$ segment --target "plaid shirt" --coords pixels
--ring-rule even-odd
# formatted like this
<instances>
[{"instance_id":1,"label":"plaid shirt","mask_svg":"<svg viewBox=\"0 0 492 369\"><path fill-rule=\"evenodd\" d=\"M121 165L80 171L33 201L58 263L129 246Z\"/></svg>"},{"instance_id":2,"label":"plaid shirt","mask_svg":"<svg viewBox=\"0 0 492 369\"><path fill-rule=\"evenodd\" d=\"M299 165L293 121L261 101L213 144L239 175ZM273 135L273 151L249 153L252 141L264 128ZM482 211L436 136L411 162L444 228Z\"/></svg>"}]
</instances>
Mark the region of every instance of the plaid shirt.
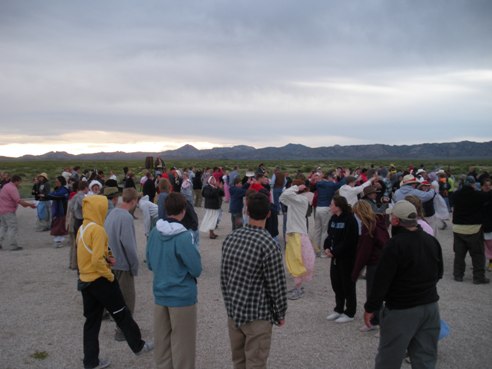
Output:
<instances>
[{"instance_id":1,"label":"plaid shirt","mask_svg":"<svg viewBox=\"0 0 492 369\"><path fill-rule=\"evenodd\" d=\"M222 251L221 276L221 287L228 316L233 320L238 327L246 323L256 320L267 320L274 324L278 324L280 320L284 319L287 308L286 287L285 273L281 253L275 241L265 229L248 225L228 235L223 244Z\"/></svg>"}]
</instances>

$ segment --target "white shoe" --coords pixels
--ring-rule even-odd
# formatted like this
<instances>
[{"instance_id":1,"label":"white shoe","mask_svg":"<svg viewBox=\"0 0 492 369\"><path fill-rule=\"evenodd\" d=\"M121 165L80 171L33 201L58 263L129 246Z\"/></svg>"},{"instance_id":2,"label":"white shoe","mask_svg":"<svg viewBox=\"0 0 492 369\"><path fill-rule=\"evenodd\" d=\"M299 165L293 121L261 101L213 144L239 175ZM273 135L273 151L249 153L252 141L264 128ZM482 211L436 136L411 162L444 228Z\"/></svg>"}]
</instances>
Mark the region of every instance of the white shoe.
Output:
<instances>
[{"instance_id":1,"label":"white shoe","mask_svg":"<svg viewBox=\"0 0 492 369\"><path fill-rule=\"evenodd\" d=\"M353 321L355 319L352 317L350 317L344 314L341 314L339 318L334 321L337 323L345 323Z\"/></svg>"},{"instance_id":2,"label":"white shoe","mask_svg":"<svg viewBox=\"0 0 492 369\"><path fill-rule=\"evenodd\" d=\"M363 332L368 332L373 331L378 329L378 327L377 326L373 326L369 327L365 325L364 325L358 329L360 330L358 331Z\"/></svg>"},{"instance_id":3,"label":"white shoe","mask_svg":"<svg viewBox=\"0 0 492 369\"><path fill-rule=\"evenodd\" d=\"M335 312L331 314L326 317L327 320L329 321L333 321L339 318L342 314Z\"/></svg>"}]
</instances>

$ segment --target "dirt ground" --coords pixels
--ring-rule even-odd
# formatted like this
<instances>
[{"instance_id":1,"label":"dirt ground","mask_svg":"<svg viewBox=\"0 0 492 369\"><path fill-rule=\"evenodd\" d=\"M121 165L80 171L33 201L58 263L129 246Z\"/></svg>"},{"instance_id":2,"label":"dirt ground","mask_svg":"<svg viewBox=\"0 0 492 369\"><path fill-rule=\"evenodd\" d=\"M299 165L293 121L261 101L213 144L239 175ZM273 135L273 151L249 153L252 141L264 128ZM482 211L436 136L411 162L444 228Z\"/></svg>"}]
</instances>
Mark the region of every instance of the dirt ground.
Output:
<instances>
[{"instance_id":1,"label":"dirt ground","mask_svg":"<svg viewBox=\"0 0 492 369\"><path fill-rule=\"evenodd\" d=\"M0 369L46 368L63 369L82 368L82 331L83 323L81 294L76 290L77 273L68 269L69 247L55 249L49 232L40 233L34 232L35 212L31 209L19 208L17 213L19 221L19 243L25 249L15 252L1 250L0 256ZM326 321L325 317L334 308L334 297L329 280L329 259L316 259L315 279L305 287L306 292L302 300L290 301L285 326L281 328L275 327L268 367L277 369L302 368L365 369L373 367L378 341L373 332L361 333L358 329L363 324L362 317L366 281L358 281L358 312L354 322L341 325ZM452 233L449 228L439 234L445 260L445 274L439 285L441 317L449 323L451 335L440 342L438 368L442 369L491 368L490 345L492 341L492 285L473 285L469 268L462 284L452 280ZM203 270L199 285L197 368L204 369L232 368L226 324L226 314L219 286L219 272L222 241L231 228L229 216L224 203L224 215L217 231L219 238L213 241L202 236L201 243ZM144 339L152 339L153 304L152 287L152 275L144 263L145 241L141 219L135 221L139 244L140 272L136 280L137 298L135 318L141 328ZM111 358L111 368L153 368L152 353L136 357L124 342L114 342L114 322L104 321L100 334L101 356ZM287 276L288 288L293 286L292 279ZM197 209L200 218L203 214L202 209ZM410 368L409 364L403 364L402 368ZM141 217L138 209L135 216Z\"/></svg>"}]
</instances>

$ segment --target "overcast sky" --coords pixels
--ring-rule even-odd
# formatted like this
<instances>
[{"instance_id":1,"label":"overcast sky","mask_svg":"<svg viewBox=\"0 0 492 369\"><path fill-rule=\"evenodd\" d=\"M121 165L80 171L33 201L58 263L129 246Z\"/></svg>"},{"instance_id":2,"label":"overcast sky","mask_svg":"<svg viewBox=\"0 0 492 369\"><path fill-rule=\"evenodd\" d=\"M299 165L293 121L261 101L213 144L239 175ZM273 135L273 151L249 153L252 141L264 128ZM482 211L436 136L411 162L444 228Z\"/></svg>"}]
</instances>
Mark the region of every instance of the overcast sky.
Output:
<instances>
[{"instance_id":1,"label":"overcast sky","mask_svg":"<svg viewBox=\"0 0 492 369\"><path fill-rule=\"evenodd\" d=\"M264 0L132 1L0 0L0 155L15 156L61 150L73 153L105 151L158 151L176 148L188 143L200 148L243 144L260 147L300 143L311 147L370 143L407 144L469 140L492 141L492 0L364 0L352 1L320 0L316 1Z\"/></svg>"}]
</instances>

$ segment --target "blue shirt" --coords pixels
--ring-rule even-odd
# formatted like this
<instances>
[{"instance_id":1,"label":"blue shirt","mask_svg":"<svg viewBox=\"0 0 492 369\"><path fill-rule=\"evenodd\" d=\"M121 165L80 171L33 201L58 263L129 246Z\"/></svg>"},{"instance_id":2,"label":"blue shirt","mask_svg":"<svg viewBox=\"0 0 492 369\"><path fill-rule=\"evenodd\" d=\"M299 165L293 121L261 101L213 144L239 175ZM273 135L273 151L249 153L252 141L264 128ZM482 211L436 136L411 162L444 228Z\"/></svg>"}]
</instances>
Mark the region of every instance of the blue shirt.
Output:
<instances>
[{"instance_id":1,"label":"blue shirt","mask_svg":"<svg viewBox=\"0 0 492 369\"><path fill-rule=\"evenodd\" d=\"M337 183L332 181L322 180L316 183L316 187L318 194L317 207L327 207L329 206L334 195L337 190L345 183L345 179L343 179Z\"/></svg>"}]
</instances>

